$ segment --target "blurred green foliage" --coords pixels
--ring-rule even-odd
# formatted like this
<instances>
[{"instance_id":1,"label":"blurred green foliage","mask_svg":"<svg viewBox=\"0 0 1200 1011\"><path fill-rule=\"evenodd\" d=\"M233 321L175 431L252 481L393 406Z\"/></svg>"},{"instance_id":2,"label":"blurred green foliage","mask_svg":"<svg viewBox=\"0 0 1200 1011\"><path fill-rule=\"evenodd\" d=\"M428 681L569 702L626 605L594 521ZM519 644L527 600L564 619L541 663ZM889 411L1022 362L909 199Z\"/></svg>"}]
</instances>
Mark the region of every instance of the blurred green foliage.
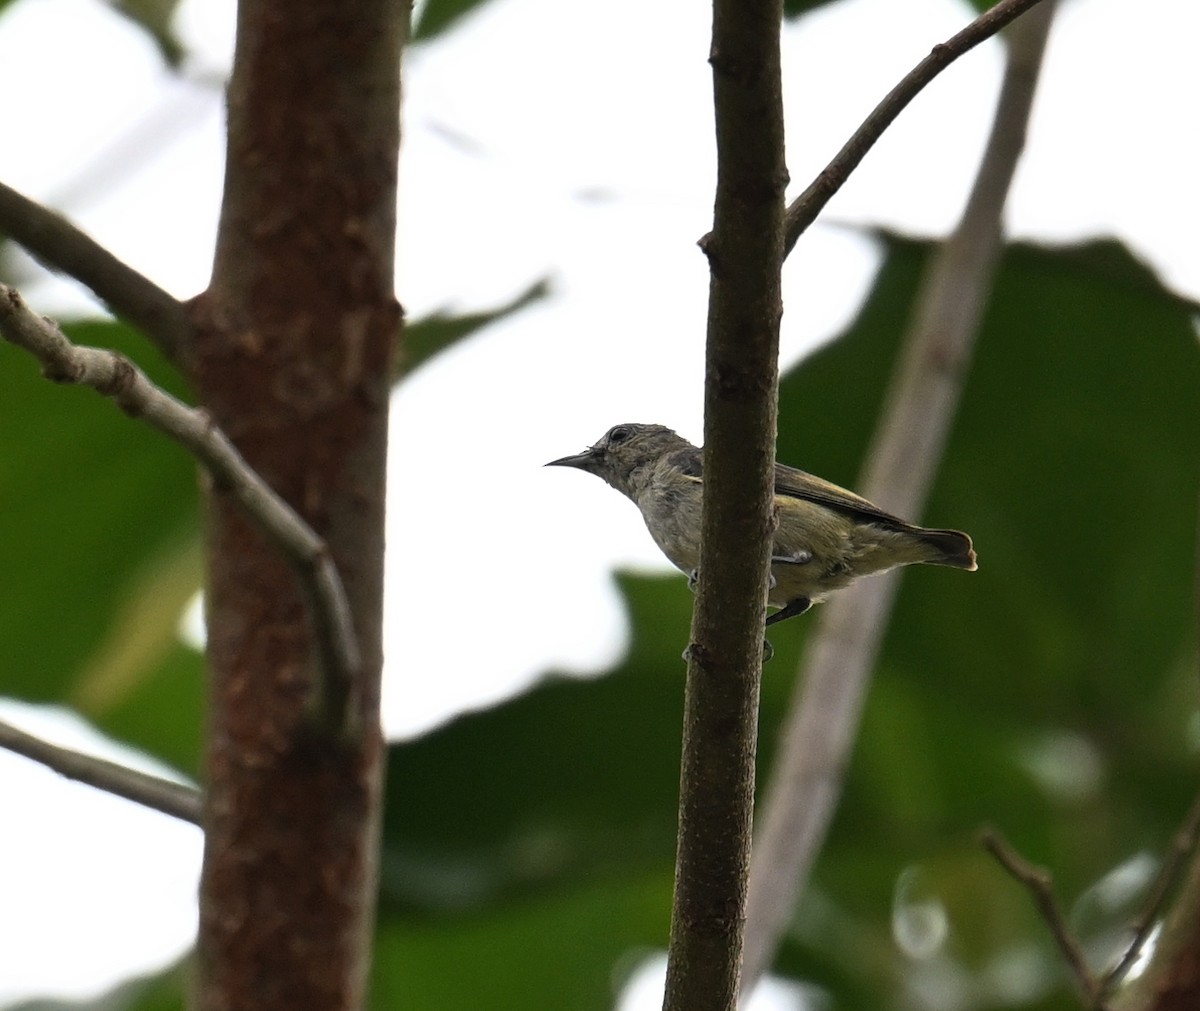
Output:
<instances>
[{"instance_id":1,"label":"blurred green foliage","mask_svg":"<svg viewBox=\"0 0 1200 1011\"><path fill-rule=\"evenodd\" d=\"M2 416L11 436L0 459L0 512L8 534L0 539L0 569L5 575L0 606L1 691L28 701L65 702L130 743L160 755L194 775L199 755L200 659L178 643L179 611L200 585L195 468L186 454L143 423L124 416L111 402L84 388L56 388L40 376L36 362L25 352L0 342L0 374L3 378ZM179 397L185 393L174 372L147 342L116 321L67 324L65 331L76 343L112 348L131 356L152 379Z\"/></svg>"},{"instance_id":2,"label":"blurred green foliage","mask_svg":"<svg viewBox=\"0 0 1200 1011\"><path fill-rule=\"evenodd\" d=\"M888 632L839 813L775 969L824 986L834 1008L1074 1008L1075 999L1028 897L982 853L975 836L982 823L996 823L1028 857L1053 869L1076 930L1101 953L1138 898L1111 872L1150 866L1189 805L1195 782L1195 531L1200 451L1200 355L1192 322L1196 307L1169 293L1119 245L1100 243L1064 250L1012 247L1005 256L926 520L969 530L980 553L978 574L926 569L908 573ZM629 656L608 676L584 681L556 673L525 695L390 748L373 1005L376 1009L610 1008L626 974L666 939L672 873L683 663L691 600L682 578L622 578L634 634ZM53 390L15 349L0 346L4 417L24 426L0 464L0 513L20 536L0 539L7 591L0 618L5 693L41 700L88 699L87 684L120 685L116 702L87 710L98 726L193 771L198 763L202 692L198 658L149 630L145 649L113 650L112 626L159 622L142 598L173 594L196 578L194 474L183 456L88 392ZM780 458L853 487L930 246L881 235L888 255L856 324L785 377L781 390ZM812 620L780 625L763 690L761 767L768 767ZM74 338L118 347L134 339L116 323L72 330Z\"/></svg>"},{"instance_id":3,"label":"blurred green foliage","mask_svg":"<svg viewBox=\"0 0 1200 1011\"><path fill-rule=\"evenodd\" d=\"M925 1006L918 994L938 993L938 1007L1074 1007L1047 936L1023 893L986 858L975 839L979 826L994 821L1033 858L1054 868L1064 897L1078 896L1131 856L1162 849L1193 793L1194 642L1192 589L1200 432L1200 360L1188 305L1160 288L1151 273L1112 243L1067 250L1011 249L1004 260L958 419L926 517L930 523L963 526L975 536L982 566L975 576L926 569L908 574L885 645L837 822L777 968L822 983L838 1008ZM606 932L594 942L608 952L664 944L672 868L682 666L691 603L681 579L624 579L635 639L623 666L596 682L554 678L514 701L391 749L381 920L377 1007L503 1007L537 990L542 973L566 956L553 912L568 904L577 923L602 918L619 896L653 890L663 905L629 905L617 924L624 946ZM884 236L889 254L870 299L852 329L786 377L781 391L780 458L852 486L870 435L929 247ZM808 623L795 621L776 630L777 659L767 669L763 696L761 763L769 763ZM477 988L466 988L455 967L470 959L462 939L496 931L505 911L523 937ZM531 999L525 1006L611 1007L621 978L581 951L572 981L591 980L567 1005ZM1102 940L1129 912L1129 897L1114 907L1079 924L1088 940ZM524 932L545 917L541 938Z\"/></svg>"},{"instance_id":4,"label":"blurred green foliage","mask_svg":"<svg viewBox=\"0 0 1200 1011\"><path fill-rule=\"evenodd\" d=\"M464 314L437 312L407 324L392 373L398 381L406 379L434 357L491 324L508 317L549 296L551 287L548 279L544 278L536 282L507 302L487 310Z\"/></svg>"},{"instance_id":5,"label":"blurred green foliage","mask_svg":"<svg viewBox=\"0 0 1200 1011\"><path fill-rule=\"evenodd\" d=\"M114 9L142 28L152 39L164 61L170 67L178 69L183 60L185 54L183 45L175 32L174 23L180 0L109 0Z\"/></svg>"}]
</instances>

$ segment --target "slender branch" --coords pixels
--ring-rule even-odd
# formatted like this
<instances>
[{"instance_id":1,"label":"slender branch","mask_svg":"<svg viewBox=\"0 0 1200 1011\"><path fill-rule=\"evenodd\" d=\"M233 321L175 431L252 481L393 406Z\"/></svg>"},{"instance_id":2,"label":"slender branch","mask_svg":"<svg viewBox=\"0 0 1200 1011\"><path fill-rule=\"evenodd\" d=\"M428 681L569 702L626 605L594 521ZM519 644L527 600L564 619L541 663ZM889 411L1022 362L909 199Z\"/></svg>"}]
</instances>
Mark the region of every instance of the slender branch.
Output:
<instances>
[{"instance_id":1,"label":"slender branch","mask_svg":"<svg viewBox=\"0 0 1200 1011\"><path fill-rule=\"evenodd\" d=\"M0 282L0 335L41 361L45 377L55 382L87 386L112 399L128 415L139 417L183 446L229 491L296 568L310 606L319 661L314 703L325 725L344 727L348 718L350 688L360 664L350 609L340 578L324 540L249 467L225 434L215 427L206 412L185 405L155 385L125 357L108 350L73 345L56 325L30 311L17 291Z\"/></svg>"},{"instance_id":2,"label":"slender branch","mask_svg":"<svg viewBox=\"0 0 1200 1011\"><path fill-rule=\"evenodd\" d=\"M1117 962L1098 979L1087 966L1082 947L1069 928L1052 892L1052 879L1048 872L1027 862L993 829L985 829L981 834L981 843L1012 876L1029 891L1093 1011L1108 1011L1110 998L1142 951L1155 926L1188 858L1195 852L1200 832L1200 796L1193 803L1182 825L1173 837L1170 849L1133 926L1131 941Z\"/></svg>"},{"instance_id":3,"label":"slender branch","mask_svg":"<svg viewBox=\"0 0 1200 1011\"><path fill-rule=\"evenodd\" d=\"M1196 957L1200 911L1200 861L1194 849L1186 871L1156 934L1152 953L1143 970L1112 998L1112 1004L1121 1011L1176 1011L1200 1007L1200 969Z\"/></svg>"},{"instance_id":4,"label":"slender branch","mask_svg":"<svg viewBox=\"0 0 1200 1011\"><path fill-rule=\"evenodd\" d=\"M1195 852L1200 834L1200 797L1197 797L1179 830L1175 833L1168 852L1149 892L1142 910L1133 924L1131 940L1121 958L1104 976L1100 985L1100 999L1106 999L1112 995L1141 953L1152 932L1169 896L1177 883L1186 861Z\"/></svg>"},{"instance_id":5,"label":"slender branch","mask_svg":"<svg viewBox=\"0 0 1200 1011\"><path fill-rule=\"evenodd\" d=\"M185 821L201 825L202 795L194 788L132 769L107 760L48 743L0 720L0 747L35 761L66 777Z\"/></svg>"},{"instance_id":6,"label":"slender branch","mask_svg":"<svg viewBox=\"0 0 1200 1011\"><path fill-rule=\"evenodd\" d=\"M688 651L676 875L664 1003L665 1011L732 1011L737 1002L752 821L759 699L770 541L773 528L773 466L776 429L784 199L786 185L780 52L782 0L715 0L711 52L718 165L713 231L700 242L711 267L706 352L704 475L699 585Z\"/></svg>"},{"instance_id":7,"label":"slender branch","mask_svg":"<svg viewBox=\"0 0 1200 1011\"><path fill-rule=\"evenodd\" d=\"M888 127L911 101L937 76L959 57L995 34L1042 0L1002 0L957 34L937 46L892 89L868 116L833 159L788 207L785 238L785 256L790 253L799 238L807 229Z\"/></svg>"},{"instance_id":8,"label":"slender branch","mask_svg":"<svg viewBox=\"0 0 1200 1011\"><path fill-rule=\"evenodd\" d=\"M951 426L1002 243L1001 213L1021 150L1053 7L1049 2L1014 27L1002 89L990 137L969 201L956 231L938 251L923 282L861 483L864 494L900 515L919 516ZM749 886L743 986L746 994L771 964L833 815L869 680L898 584L893 574L859 582L825 605L808 653L806 669L784 725L780 750L762 805Z\"/></svg>"},{"instance_id":9,"label":"slender branch","mask_svg":"<svg viewBox=\"0 0 1200 1011\"><path fill-rule=\"evenodd\" d=\"M1088 966L1080 944L1068 926L1053 893L1051 876L1045 869L1037 867L1026 861L995 829L985 829L981 835L981 842L1007 872L1027 889L1055 939L1090 1007L1098 1011L1106 1011L1101 992L1101 985Z\"/></svg>"},{"instance_id":10,"label":"slender branch","mask_svg":"<svg viewBox=\"0 0 1200 1011\"><path fill-rule=\"evenodd\" d=\"M0 231L18 242L32 255L51 269L62 272L83 283L118 316L130 322L146 335L170 361L178 363L191 329L183 303L123 262L60 215L0 183Z\"/></svg>"}]
</instances>

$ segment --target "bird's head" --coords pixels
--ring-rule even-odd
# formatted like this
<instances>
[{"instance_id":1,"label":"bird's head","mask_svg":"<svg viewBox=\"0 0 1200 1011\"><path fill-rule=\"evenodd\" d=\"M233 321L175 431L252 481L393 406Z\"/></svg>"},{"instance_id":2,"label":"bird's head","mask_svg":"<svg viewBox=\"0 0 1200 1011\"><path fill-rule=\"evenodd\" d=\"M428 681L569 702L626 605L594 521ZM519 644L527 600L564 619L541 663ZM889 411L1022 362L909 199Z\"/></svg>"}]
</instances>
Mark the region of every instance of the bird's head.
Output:
<instances>
[{"instance_id":1,"label":"bird's head","mask_svg":"<svg viewBox=\"0 0 1200 1011\"><path fill-rule=\"evenodd\" d=\"M664 425L625 423L614 426L596 443L581 453L551 461L545 466L565 466L580 469L600 477L610 485L628 496L633 497L638 485L638 476L667 454L691 446L688 442Z\"/></svg>"}]
</instances>

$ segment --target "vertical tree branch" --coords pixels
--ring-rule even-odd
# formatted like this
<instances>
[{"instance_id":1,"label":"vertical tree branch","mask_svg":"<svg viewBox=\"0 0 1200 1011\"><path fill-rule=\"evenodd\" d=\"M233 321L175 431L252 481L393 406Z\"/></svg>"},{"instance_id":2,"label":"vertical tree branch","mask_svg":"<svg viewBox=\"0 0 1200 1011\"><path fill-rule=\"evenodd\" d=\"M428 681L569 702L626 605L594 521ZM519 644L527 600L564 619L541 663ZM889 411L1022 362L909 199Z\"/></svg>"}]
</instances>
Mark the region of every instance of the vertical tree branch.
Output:
<instances>
[{"instance_id":1,"label":"vertical tree branch","mask_svg":"<svg viewBox=\"0 0 1200 1011\"><path fill-rule=\"evenodd\" d=\"M701 242L711 269L705 392L704 491L700 575L687 672L676 880L664 1007L673 1011L729 1010L736 1004L752 814L762 640L773 515L773 484L784 201L786 182L779 44L782 16L781 0L715 0L711 60L713 70L718 168L713 231Z\"/></svg>"},{"instance_id":2,"label":"vertical tree branch","mask_svg":"<svg viewBox=\"0 0 1200 1011\"><path fill-rule=\"evenodd\" d=\"M1001 212L1025 139L1027 123L1054 7L1049 1L1026 14L1012 29L1005 74L993 127L975 184L958 227L937 253L924 280L861 484L863 494L900 515L919 517L951 424L1002 244ZM768 786L749 884L744 988L747 993L770 966L832 817L869 679L898 584L893 574L858 583L824 606L797 695L784 726L782 746Z\"/></svg>"},{"instance_id":3,"label":"vertical tree branch","mask_svg":"<svg viewBox=\"0 0 1200 1011\"><path fill-rule=\"evenodd\" d=\"M197 1006L201 1011L357 1009L363 1005L376 884L382 741L378 720L381 651L384 482L389 373L400 317L393 290L400 50L407 28L408 5L384 0L241 0L230 86L225 186L211 286L193 305L196 333L188 367L201 401L244 458L325 540L344 582L359 646L360 670L344 701L352 719L340 720L341 699L314 715L308 708L319 652L292 575L269 541L243 517L230 491L219 484L209 490L208 651L211 674L206 770L206 845L201 879Z\"/></svg>"}]
</instances>

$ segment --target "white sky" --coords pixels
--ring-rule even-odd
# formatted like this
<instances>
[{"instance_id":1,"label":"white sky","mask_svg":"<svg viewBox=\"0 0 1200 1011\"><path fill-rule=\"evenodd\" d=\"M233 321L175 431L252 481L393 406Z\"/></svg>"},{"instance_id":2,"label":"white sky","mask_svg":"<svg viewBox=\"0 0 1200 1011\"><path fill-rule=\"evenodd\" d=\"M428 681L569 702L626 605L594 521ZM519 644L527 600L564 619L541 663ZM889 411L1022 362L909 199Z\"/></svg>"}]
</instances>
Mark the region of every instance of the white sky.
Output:
<instances>
[{"instance_id":1,"label":"white sky","mask_svg":"<svg viewBox=\"0 0 1200 1011\"><path fill-rule=\"evenodd\" d=\"M552 0L496 0L441 41L408 56L398 289L412 319L437 309L471 310L500 302L549 274L555 295L424 368L395 398L390 471L397 492L389 519L386 727L393 736L418 732L461 710L506 697L552 666L596 673L620 659L629 631L609 574L614 566L663 566L633 507L586 475L540 468L545 461L581 449L617 421L660 421L700 440L706 265L694 242L709 226L713 177L706 5L628 0L587 9ZM190 82L165 73L146 38L92 0L21 0L0 21L0 84L9 143L0 148L0 180L61 207L110 248L182 297L204 288L211 260L222 168L220 76L228 66L233 11L230 0L185 0L179 22L196 55ZM1008 218L1013 235L1061 241L1116 233L1187 294L1200 298L1200 259L1191 236L1200 217L1200 142L1194 129L1200 7L1188 0L1073 0L1060 14ZM64 781L23 760L0 754L0 793L9 812L0 847L0 1002L38 993L77 998L164 962L191 943L199 840L197 831ZM954 0L847 0L784 32L790 170L798 192L900 75L969 17ZM988 126L1000 69L1000 49L990 43L954 66L909 108L828 209L824 221L941 233L956 219ZM851 319L878 263L873 247L842 227L817 227L804 238L785 270L784 365ZM7 705L0 717L89 747L70 722ZM71 285L53 281L28 289L43 312L87 307ZM456 494L462 466L471 467L470 494ZM486 516L480 511L480 488L491 490Z\"/></svg>"}]
</instances>

